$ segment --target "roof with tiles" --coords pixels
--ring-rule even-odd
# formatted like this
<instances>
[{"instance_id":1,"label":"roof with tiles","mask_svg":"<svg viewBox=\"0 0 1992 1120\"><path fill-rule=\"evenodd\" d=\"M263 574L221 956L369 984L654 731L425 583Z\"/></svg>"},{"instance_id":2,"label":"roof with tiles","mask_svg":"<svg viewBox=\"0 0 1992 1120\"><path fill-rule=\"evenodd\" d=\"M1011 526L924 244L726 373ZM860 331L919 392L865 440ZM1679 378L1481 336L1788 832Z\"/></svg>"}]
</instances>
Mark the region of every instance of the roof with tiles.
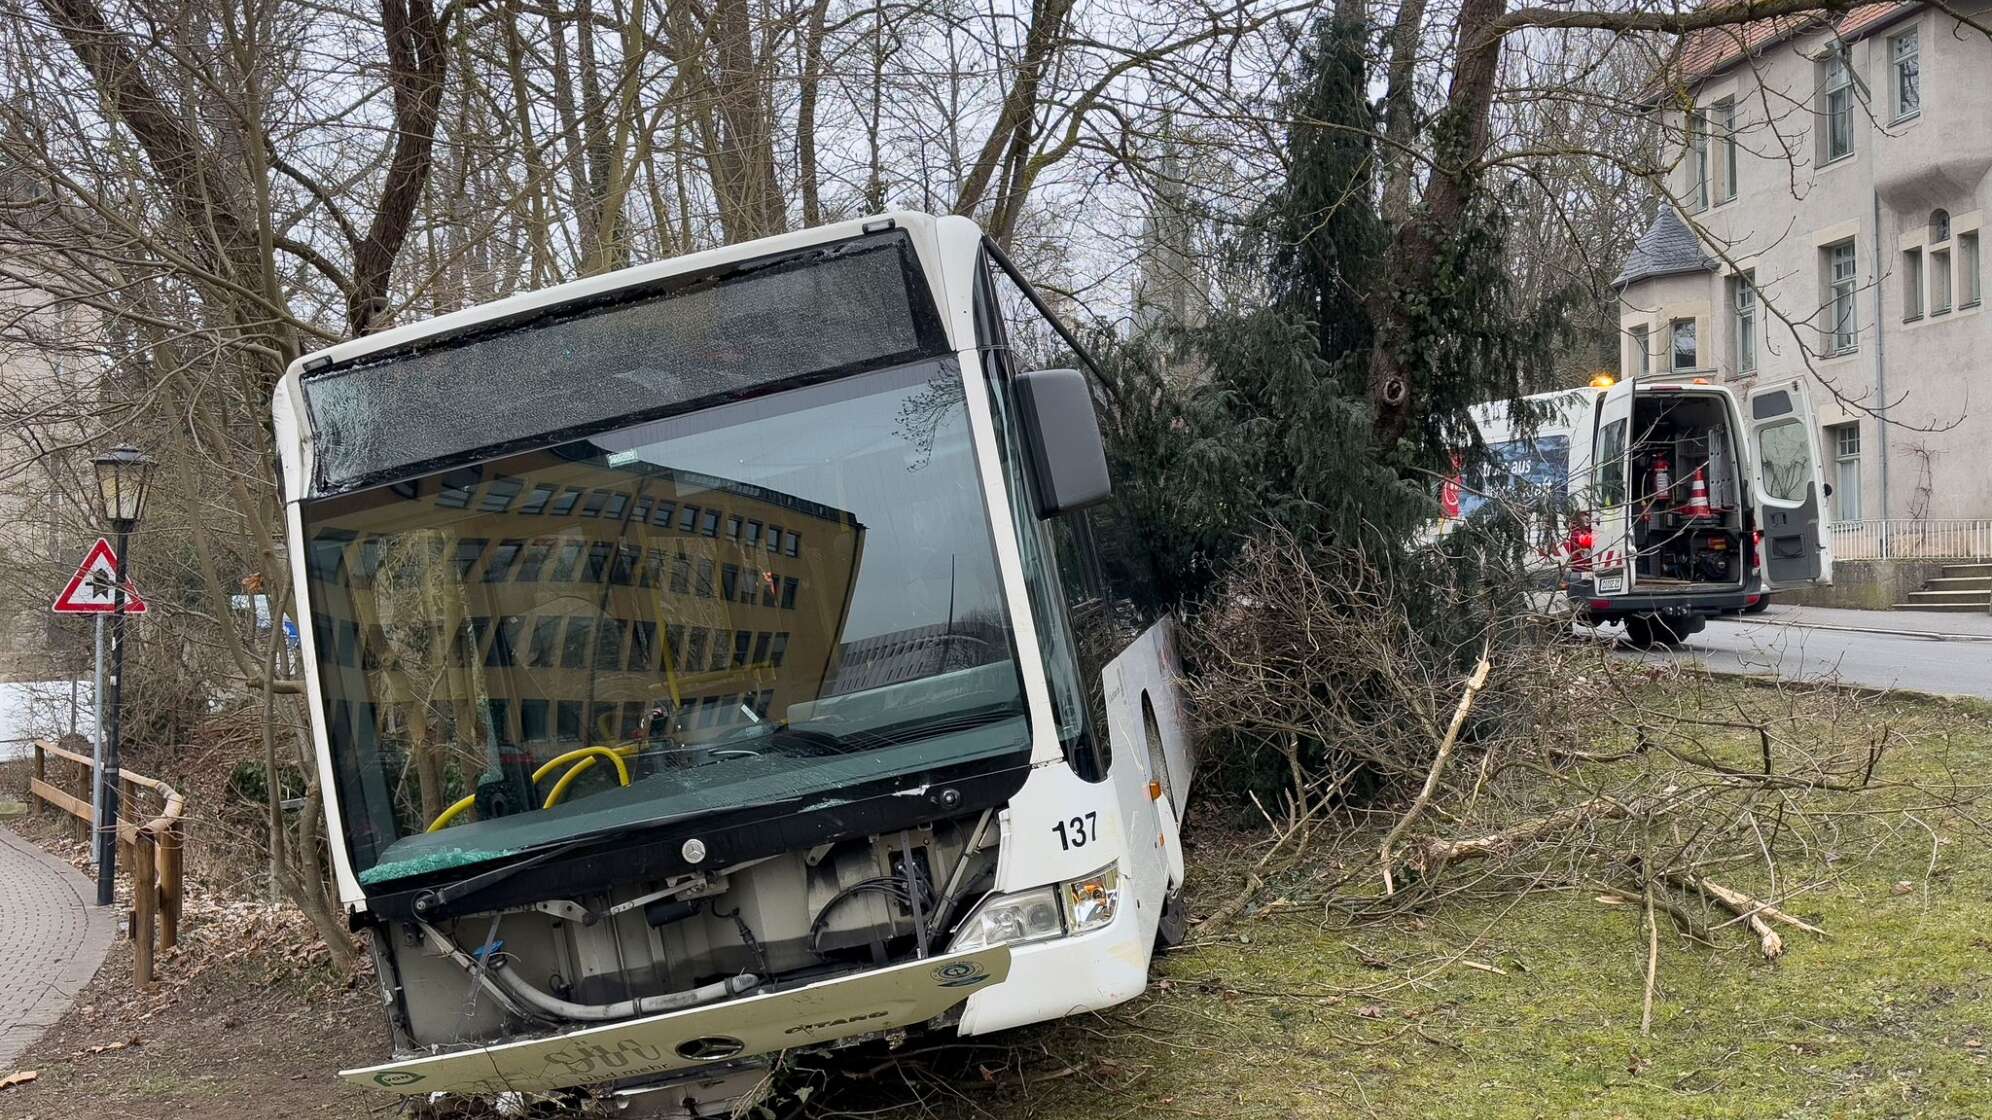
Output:
<instances>
[{"instance_id":1,"label":"roof with tiles","mask_svg":"<svg viewBox=\"0 0 1992 1120\"><path fill-rule=\"evenodd\" d=\"M1790 15L1740 24L1709 28L1686 35L1679 56L1672 69L1675 80L1684 83L1699 81L1802 31L1832 26L1841 38L1850 40L1919 6L1912 0L1857 5L1837 20L1816 14ZM1713 6L1733 0L1718 0Z\"/></svg>"},{"instance_id":2,"label":"roof with tiles","mask_svg":"<svg viewBox=\"0 0 1992 1120\"><path fill-rule=\"evenodd\" d=\"M1662 205L1648 229L1639 239L1613 283L1615 287L1621 288L1644 279L1713 269L1715 261L1704 252L1697 237L1671 206Z\"/></svg>"}]
</instances>

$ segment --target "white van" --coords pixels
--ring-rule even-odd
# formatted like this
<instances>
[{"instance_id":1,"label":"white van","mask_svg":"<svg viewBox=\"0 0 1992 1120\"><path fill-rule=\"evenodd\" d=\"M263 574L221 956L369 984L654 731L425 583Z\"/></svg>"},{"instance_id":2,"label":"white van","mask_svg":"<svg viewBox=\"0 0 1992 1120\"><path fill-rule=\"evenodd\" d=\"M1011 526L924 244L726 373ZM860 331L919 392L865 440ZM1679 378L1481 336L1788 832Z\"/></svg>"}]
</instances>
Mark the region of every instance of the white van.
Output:
<instances>
[{"instance_id":1,"label":"white van","mask_svg":"<svg viewBox=\"0 0 1992 1120\"><path fill-rule=\"evenodd\" d=\"M1472 412L1489 457L1470 485L1451 479L1442 500L1449 521L1469 517L1491 502L1510 501L1523 513L1538 575L1561 584L1579 621L1623 624L1635 644L1672 643L1703 628L1707 615L1761 609L1774 589L1831 582L1830 535L1824 532L1824 484L1812 410L1804 385L1796 380L1756 387L1743 395L1700 378L1614 383L1607 375L1592 386L1525 397L1534 422L1522 422L1506 401L1477 405ZM1544 498L1562 497L1560 512Z\"/></svg>"},{"instance_id":2,"label":"white van","mask_svg":"<svg viewBox=\"0 0 1992 1120\"><path fill-rule=\"evenodd\" d=\"M1804 385L1799 379L1758 385L1742 393L1694 378L1686 380L1630 380L1593 390L1590 415L1571 429L1570 492L1573 527L1566 592L1579 620L1595 623L1622 622L1634 644L1673 643L1703 628L1707 615L1750 609L1775 590L1831 583L1832 555L1824 505L1831 491L1822 478L1816 419Z\"/></svg>"}]
</instances>

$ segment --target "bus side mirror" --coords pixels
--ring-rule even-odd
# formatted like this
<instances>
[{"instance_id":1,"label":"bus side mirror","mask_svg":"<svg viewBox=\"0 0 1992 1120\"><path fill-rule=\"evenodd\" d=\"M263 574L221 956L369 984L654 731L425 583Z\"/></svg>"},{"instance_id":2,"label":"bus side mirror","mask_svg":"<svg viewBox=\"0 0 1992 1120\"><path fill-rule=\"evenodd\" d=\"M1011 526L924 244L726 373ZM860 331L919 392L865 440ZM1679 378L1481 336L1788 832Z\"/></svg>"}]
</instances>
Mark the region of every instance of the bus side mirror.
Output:
<instances>
[{"instance_id":1,"label":"bus side mirror","mask_svg":"<svg viewBox=\"0 0 1992 1120\"><path fill-rule=\"evenodd\" d=\"M1102 438L1089 386L1082 372L1074 369L1048 369L1021 373L1012 383L1033 469L1038 517L1045 518L1095 505L1112 495Z\"/></svg>"}]
</instances>

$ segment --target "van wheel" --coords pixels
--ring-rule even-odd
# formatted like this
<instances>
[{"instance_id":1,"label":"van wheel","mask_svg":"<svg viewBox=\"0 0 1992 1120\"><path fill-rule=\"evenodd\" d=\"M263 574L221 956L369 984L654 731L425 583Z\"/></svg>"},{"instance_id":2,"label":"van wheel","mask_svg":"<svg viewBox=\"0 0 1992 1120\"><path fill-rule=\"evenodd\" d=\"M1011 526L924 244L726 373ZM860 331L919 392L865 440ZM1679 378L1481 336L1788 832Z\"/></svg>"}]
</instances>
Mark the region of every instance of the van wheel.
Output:
<instances>
[{"instance_id":1,"label":"van wheel","mask_svg":"<svg viewBox=\"0 0 1992 1120\"><path fill-rule=\"evenodd\" d=\"M1641 617L1628 617L1623 622L1625 637L1628 643L1637 648L1646 649L1653 645L1655 637L1649 618Z\"/></svg>"},{"instance_id":2,"label":"van wheel","mask_svg":"<svg viewBox=\"0 0 1992 1120\"><path fill-rule=\"evenodd\" d=\"M1187 908L1182 898L1181 890L1177 889L1166 894L1163 902L1154 945L1159 952L1179 947L1187 939L1189 924Z\"/></svg>"},{"instance_id":3,"label":"van wheel","mask_svg":"<svg viewBox=\"0 0 1992 1120\"><path fill-rule=\"evenodd\" d=\"M1640 616L1626 619L1624 624L1628 641L1636 647L1645 649L1657 646L1678 647L1688 635L1700 629L1698 616L1691 620L1673 621L1657 616Z\"/></svg>"}]
</instances>

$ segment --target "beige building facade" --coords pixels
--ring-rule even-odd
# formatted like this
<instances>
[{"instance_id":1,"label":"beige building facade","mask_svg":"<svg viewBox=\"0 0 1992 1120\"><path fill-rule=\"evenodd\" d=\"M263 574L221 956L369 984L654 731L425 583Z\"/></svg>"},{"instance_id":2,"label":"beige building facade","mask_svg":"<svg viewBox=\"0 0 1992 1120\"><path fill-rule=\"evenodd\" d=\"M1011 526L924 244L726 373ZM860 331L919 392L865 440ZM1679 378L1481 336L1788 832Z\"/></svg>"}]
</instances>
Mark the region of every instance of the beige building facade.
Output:
<instances>
[{"instance_id":1,"label":"beige building facade","mask_svg":"<svg viewBox=\"0 0 1992 1120\"><path fill-rule=\"evenodd\" d=\"M1629 374L1692 375L1741 384L1805 377L1819 413L1833 520L1992 518L1992 314L1986 313L1986 227L1992 199L1992 39L1943 11L1917 3L1865 4L1840 20L1767 23L1684 43L1682 79L1657 100L1669 167L1659 213L1620 273L1623 370ZM1955 11L1982 24L1992 12L1982 0Z\"/></svg>"}]
</instances>

